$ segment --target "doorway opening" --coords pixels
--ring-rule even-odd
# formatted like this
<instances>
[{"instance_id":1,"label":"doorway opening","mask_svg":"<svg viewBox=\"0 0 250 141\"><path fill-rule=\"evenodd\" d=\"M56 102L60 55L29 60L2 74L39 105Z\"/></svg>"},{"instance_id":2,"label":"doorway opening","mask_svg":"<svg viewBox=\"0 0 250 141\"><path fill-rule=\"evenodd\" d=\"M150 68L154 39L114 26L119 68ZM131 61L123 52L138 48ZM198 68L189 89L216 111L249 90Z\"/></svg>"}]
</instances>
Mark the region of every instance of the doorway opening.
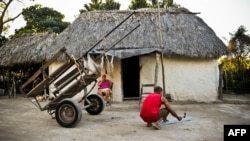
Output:
<instances>
[{"instance_id":1,"label":"doorway opening","mask_svg":"<svg viewBox=\"0 0 250 141\"><path fill-rule=\"evenodd\" d=\"M140 69L139 60L139 56L135 56L130 58L122 59L121 63L122 65L122 78L123 96L124 96L123 99L125 100L134 99L138 99L139 97L140 87L139 83L140 77Z\"/></svg>"}]
</instances>

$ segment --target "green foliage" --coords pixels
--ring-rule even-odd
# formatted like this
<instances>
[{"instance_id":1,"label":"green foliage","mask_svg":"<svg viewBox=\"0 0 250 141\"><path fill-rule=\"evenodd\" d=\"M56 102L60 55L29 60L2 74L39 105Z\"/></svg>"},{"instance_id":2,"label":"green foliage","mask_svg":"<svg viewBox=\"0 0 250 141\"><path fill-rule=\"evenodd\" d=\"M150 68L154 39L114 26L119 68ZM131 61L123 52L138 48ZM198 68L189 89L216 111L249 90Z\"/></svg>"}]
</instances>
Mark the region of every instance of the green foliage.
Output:
<instances>
[{"instance_id":1,"label":"green foliage","mask_svg":"<svg viewBox=\"0 0 250 141\"><path fill-rule=\"evenodd\" d=\"M233 34L231 34L231 38L229 42L228 48L230 52L230 56L225 56L219 59L219 63L223 65L222 66L223 70L226 75L225 78L227 81L227 87L231 87L235 90L240 90L246 88L246 86L250 85L250 57L250 36L246 34L247 30L244 26L240 26L237 31Z\"/></svg>"},{"instance_id":2,"label":"green foliage","mask_svg":"<svg viewBox=\"0 0 250 141\"><path fill-rule=\"evenodd\" d=\"M134 10L138 9L143 8L149 7L149 3L148 5L147 0L132 0L130 6L129 4L129 9Z\"/></svg>"},{"instance_id":3,"label":"green foliage","mask_svg":"<svg viewBox=\"0 0 250 141\"><path fill-rule=\"evenodd\" d=\"M24 19L26 22L26 26L21 28L18 30L16 32L17 36L18 34L27 33L39 33L48 31L52 31L56 33L59 33L63 31L70 23L68 22L63 22L62 20L64 19L64 15L56 11L52 9L54 8L43 7L40 5L35 5L27 8L23 9L23 15Z\"/></svg>"},{"instance_id":4,"label":"green foliage","mask_svg":"<svg viewBox=\"0 0 250 141\"><path fill-rule=\"evenodd\" d=\"M3 47L1 46L9 40L4 36L1 36L0 34L0 47Z\"/></svg>"},{"instance_id":5,"label":"green foliage","mask_svg":"<svg viewBox=\"0 0 250 141\"><path fill-rule=\"evenodd\" d=\"M174 0L162 0L160 1L159 2L159 6L160 8L169 7L177 7L179 6L172 1ZM151 2L150 7L155 8L159 7L158 6L158 0L151 0Z\"/></svg>"},{"instance_id":6,"label":"green foliage","mask_svg":"<svg viewBox=\"0 0 250 141\"><path fill-rule=\"evenodd\" d=\"M115 0L105 0L105 3L102 2L102 0L91 0L91 3L87 4L84 4L84 8L86 9L81 9L80 12L81 13L89 11L102 10L119 10L121 5L119 2L115 2Z\"/></svg>"},{"instance_id":7,"label":"green foliage","mask_svg":"<svg viewBox=\"0 0 250 141\"><path fill-rule=\"evenodd\" d=\"M246 57L248 56L249 58L250 48L250 36L248 35L246 35L247 30L246 29L244 26L240 26L237 31L233 34L231 32L231 40L229 42L229 46L228 44L229 50L230 50L232 55L235 57L242 56L242 57Z\"/></svg>"},{"instance_id":8,"label":"green foliage","mask_svg":"<svg viewBox=\"0 0 250 141\"><path fill-rule=\"evenodd\" d=\"M82 12L90 11L101 10L102 9L101 4L102 6L102 0L91 0L91 3L87 4L84 4L84 6L85 10L82 10Z\"/></svg>"},{"instance_id":9,"label":"green foliage","mask_svg":"<svg viewBox=\"0 0 250 141\"><path fill-rule=\"evenodd\" d=\"M21 14L22 13L17 13L17 14L13 16L10 16L8 15L9 11L8 13L9 6L10 8L12 4L15 3L19 2L20 3L25 3L23 2L28 0L0 0L0 35L2 35L2 33L8 33L9 27L10 29L9 23L13 21L18 18ZM33 1L35 0L31 0L29 1Z\"/></svg>"},{"instance_id":10,"label":"green foliage","mask_svg":"<svg viewBox=\"0 0 250 141\"><path fill-rule=\"evenodd\" d=\"M227 72L231 72L233 73L246 70L250 70L250 60L248 58L242 57L233 58L229 57L223 57L219 59L219 61L222 65L223 63L223 70Z\"/></svg>"},{"instance_id":11,"label":"green foliage","mask_svg":"<svg viewBox=\"0 0 250 141\"><path fill-rule=\"evenodd\" d=\"M119 2L115 2L114 0L104 0L107 2L103 3L103 9L106 10L119 10L121 5Z\"/></svg>"},{"instance_id":12,"label":"green foliage","mask_svg":"<svg viewBox=\"0 0 250 141\"><path fill-rule=\"evenodd\" d=\"M158 0L150 0L150 3L147 2L147 0L132 0L130 6L129 4L129 9L134 10L142 8L158 8ZM175 4L173 0L163 0L159 1L159 6L160 8L169 7L181 7L180 5L176 4Z\"/></svg>"}]
</instances>

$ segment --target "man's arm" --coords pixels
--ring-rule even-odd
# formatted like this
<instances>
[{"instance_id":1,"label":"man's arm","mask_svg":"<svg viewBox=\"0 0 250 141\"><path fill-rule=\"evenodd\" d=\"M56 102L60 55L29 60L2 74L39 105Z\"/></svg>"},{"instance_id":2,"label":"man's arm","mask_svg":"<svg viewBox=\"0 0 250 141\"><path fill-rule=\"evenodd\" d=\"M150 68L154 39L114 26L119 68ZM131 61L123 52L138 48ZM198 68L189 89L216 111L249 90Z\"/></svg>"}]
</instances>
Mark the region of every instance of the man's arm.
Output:
<instances>
[{"instance_id":1,"label":"man's arm","mask_svg":"<svg viewBox=\"0 0 250 141\"><path fill-rule=\"evenodd\" d=\"M163 104L170 113L180 121L181 119L182 121L182 117L177 115L177 114L172 108L168 101L165 97L162 97L161 99Z\"/></svg>"},{"instance_id":2,"label":"man's arm","mask_svg":"<svg viewBox=\"0 0 250 141\"><path fill-rule=\"evenodd\" d=\"M100 87L102 83L102 80L98 81L97 85Z\"/></svg>"}]
</instances>

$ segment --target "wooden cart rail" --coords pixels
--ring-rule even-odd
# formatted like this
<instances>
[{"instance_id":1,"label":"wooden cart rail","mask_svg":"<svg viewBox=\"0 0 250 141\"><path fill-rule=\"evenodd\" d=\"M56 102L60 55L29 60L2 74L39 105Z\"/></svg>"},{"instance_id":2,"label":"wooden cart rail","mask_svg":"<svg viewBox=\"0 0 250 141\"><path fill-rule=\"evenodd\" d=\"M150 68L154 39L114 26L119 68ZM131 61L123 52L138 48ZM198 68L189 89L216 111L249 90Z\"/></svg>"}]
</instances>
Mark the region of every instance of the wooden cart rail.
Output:
<instances>
[{"instance_id":1,"label":"wooden cart rail","mask_svg":"<svg viewBox=\"0 0 250 141\"><path fill-rule=\"evenodd\" d=\"M67 54L66 49L67 48L63 48L58 52L45 64L26 81L20 88L22 93L26 95L28 97L32 97L36 99L35 97L41 94L42 91L51 85L55 85L55 90L52 92L56 98L43 107L37 102L37 104L42 111L48 109L48 108L53 109L58 102L65 98L70 98L74 96L82 90L84 89L90 84L97 79L98 76L94 75L86 75L84 68L78 60L75 60ZM51 74L46 76L44 80L37 84L36 86L26 93L24 89L35 80L36 80L38 76L54 62L63 54L67 55L68 61L61 66L52 73ZM69 71L72 67L73 69L69 72ZM61 77L59 77L63 75L65 76ZM67 70L68 72L66 73Z\"/></svg>"},{"instance_id":2,"label":"wooden cart rail","mask_svg":"<svg viewBox=\"0 0 250 141\"><path fill-rule=\"evenodd\" d=\"M28 85L34 81L42 72L43 74L43 70L44 70L50 66L54 61L66 51L66 48L65 47L63 48L50 59L50 61L45 64L40 68L42 69L40 69L35 73L22 85L20 89L22 90L23 89Z\"/></svg>"}]
</instances>

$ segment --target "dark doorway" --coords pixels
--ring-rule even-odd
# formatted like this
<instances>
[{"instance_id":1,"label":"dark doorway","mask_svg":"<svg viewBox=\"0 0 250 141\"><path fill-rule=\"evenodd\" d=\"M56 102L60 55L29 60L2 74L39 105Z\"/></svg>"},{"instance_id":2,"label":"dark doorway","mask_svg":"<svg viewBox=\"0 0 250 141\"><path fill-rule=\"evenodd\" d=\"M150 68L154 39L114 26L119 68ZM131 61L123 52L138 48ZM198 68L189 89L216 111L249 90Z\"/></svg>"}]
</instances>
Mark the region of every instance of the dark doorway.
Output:
<instances>
[{"instance_id":1,"label":"dark doorway","mask_svg":"<svg viewBox=\"0 0 250 141\"><path fill-rule=\"evenodd\" d=\"M140 76L139 69L140 71L139 62L139 56L135 56L130 58L122 59L122 75L123 91L124 99L137 99L139 96L139 84Z\"/></svg>"}]
</instances>

